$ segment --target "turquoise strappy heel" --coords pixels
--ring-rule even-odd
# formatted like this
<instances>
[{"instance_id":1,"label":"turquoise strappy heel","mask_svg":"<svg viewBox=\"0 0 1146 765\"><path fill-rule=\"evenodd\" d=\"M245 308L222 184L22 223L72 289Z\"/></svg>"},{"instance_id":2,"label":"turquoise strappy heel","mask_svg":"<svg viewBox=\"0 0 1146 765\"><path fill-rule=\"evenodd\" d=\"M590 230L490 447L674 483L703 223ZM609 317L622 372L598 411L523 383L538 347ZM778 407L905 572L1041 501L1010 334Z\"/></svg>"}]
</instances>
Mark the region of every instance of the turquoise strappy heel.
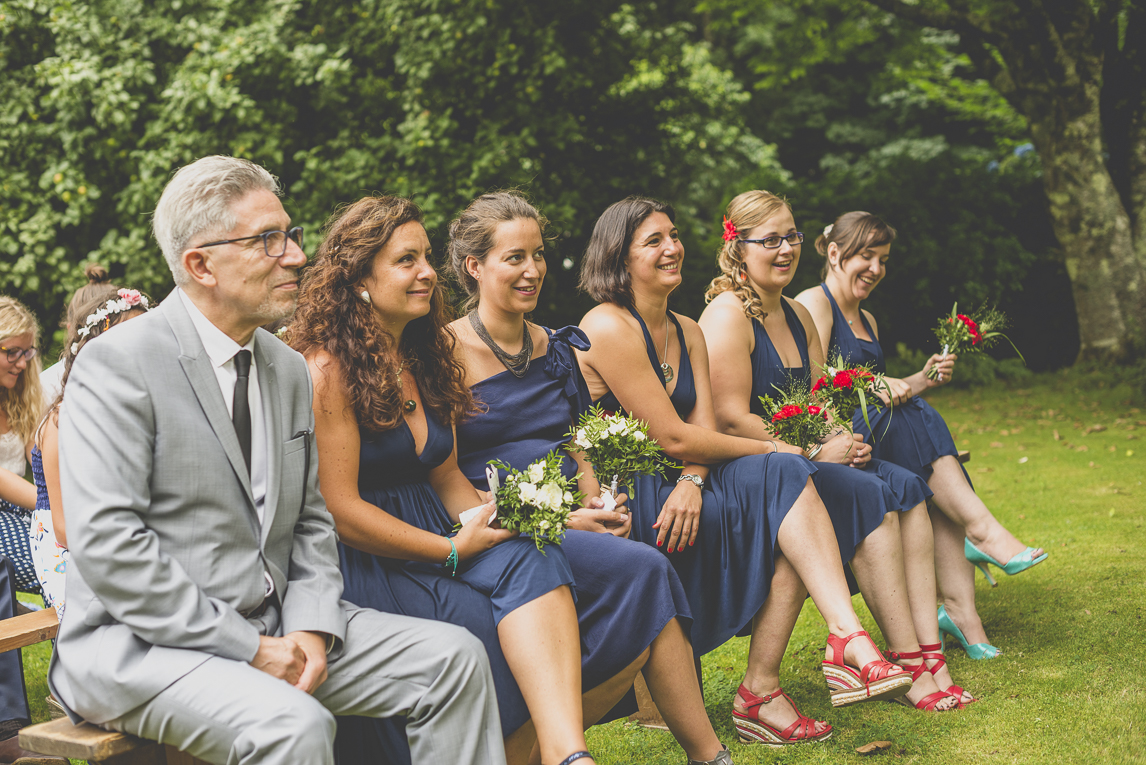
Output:
<instances>
[{"instance_id":1,"label":"turquoise strappy heel","mask_svg":"<svg viewBox=\"0 0 1146 765\"><path fill-rule=\"evenodd\" d=\"M997 583L990 573L987 564L991 564L999 568L1008 575L1014 575L1022 572L1047 559L1048 555L1044 553L1036 558L1033 554L1037 548L1029 547L1014 556L1007 563L1002 564L976 547L969 539L965 538L964 552L966 559L975 565L982 571L992 587L996 587Z\"/></svg>"},{"instance_id":2,"label":"turquoise strappy heel","mask_svg":"<svg viewBox=\"0 0 1146 765\"><path fill-rule=\"evenodd\" d=\"M984 660L996 658L1002 654L1000 649L988 643L969 644L961 630L952 620L946 610L944 605L940 605L938 609L938 624L941 634L941 652L943 648L943 642L948 634L958 640L970 658L977 660Z\"/></svg>"}]
</instances>

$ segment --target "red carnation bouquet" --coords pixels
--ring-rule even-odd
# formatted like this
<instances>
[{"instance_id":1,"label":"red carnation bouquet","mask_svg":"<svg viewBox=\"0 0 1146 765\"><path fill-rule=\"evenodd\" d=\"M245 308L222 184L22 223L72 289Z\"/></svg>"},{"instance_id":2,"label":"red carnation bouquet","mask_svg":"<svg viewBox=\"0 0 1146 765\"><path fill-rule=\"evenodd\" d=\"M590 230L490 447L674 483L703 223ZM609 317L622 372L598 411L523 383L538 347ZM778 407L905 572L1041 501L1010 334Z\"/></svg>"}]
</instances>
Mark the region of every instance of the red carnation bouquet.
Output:
<instances>
[{"instance_id":1,"label":"red carnation bouquet","mask_svg":"<svg viewBox=\"0 0 1146 765\"><path fill-rule=\"evenodd\" d=\"M870 432L871 424L868 418L867 408L869 403L873 404L879 412L881 408L881 402L876 394L881 391L885 393L890 401L892 396L884 375L873 372L870 365L848 365L840 355L836 355L825 368L825 375L820 377L812 386L811 392L829 405L836 413L842 424L851 429L851 414L859 408Z\"/></svg>"},{"instance_id":2,"label":"red carnation bouquet","mask_svg":"<svg viewBox=\"0 0 1146 765\"><path fill-rule=\"evenodd\" d=\"M776 438L806 451L815 444L819 443L831 433L833 428L828 408L813 403L811 393L807 381L794 381L783 389L777 387L778 394L776 398L765 396L759 397L764 412L762 416L766 424Z\"/></svg>"},{"instance_id":3,"label":"red carnation bouquet","mask_svg":"<svg viewBox=\"0 0 1146 765\"><path fill-rule=\"evenodd\" d=\"M1025 360L1013 343L1001 332L1009 325L1005 315L997 309L985 306L971 315L958 313L955 302L949 317L941 318L934 332L942 348L943 355L977 353L983 352L994 345L1001 338L1006 340L1015 350L1025 365ZM927 378L934 380L938 379L939 375L936 367L932 366L927 372Z\"/></svg>"}]
</instances>

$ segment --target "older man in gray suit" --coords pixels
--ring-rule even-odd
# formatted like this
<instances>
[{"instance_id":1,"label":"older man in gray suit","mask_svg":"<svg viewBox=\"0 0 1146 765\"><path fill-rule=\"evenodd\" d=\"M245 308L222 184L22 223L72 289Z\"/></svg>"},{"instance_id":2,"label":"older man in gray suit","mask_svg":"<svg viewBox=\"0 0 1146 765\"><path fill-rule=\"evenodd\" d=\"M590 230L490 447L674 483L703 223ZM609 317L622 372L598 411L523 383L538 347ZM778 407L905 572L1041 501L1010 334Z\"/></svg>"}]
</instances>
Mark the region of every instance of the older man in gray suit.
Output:
<instances>
[{"instance_id":1,"label":"older man in gray suit","mask_svg":"<svg viewBox=\"0 0 1146 765\"><path fill-rule=\"evenodd\" d=\"M480 641L456 626L357 608L342 600L333 521L318 490L309 376L303 358L258 326L290 315L296 303L298 270L304 263L301 229L291 227L274 177L253 163L228 157L207 157L179 170L167 186L154 213L154 231L179 286L162 306L90 343L73 366L60 425L62 490L72 555L66 587L68 607L48 678L72 717L166 743L213 763L331 763L336 714L405 717L415 763L505 763L490 669Z\"/></svg>"}]
</instances>

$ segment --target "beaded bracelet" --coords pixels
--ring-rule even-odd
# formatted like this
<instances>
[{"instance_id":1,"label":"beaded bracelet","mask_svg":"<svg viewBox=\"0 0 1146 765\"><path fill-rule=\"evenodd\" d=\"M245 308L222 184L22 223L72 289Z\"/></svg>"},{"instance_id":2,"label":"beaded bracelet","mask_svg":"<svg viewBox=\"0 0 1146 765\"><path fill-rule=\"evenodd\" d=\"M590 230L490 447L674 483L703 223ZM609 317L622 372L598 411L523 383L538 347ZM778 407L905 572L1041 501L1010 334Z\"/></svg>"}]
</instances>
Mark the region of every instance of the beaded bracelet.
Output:
<instances>
[{"instance_id":1,"label":"beaded bracelet","mask_svg":"<svg viewBox=\"0 0 1146 765\"><path fill-rule=\"evenodd\" d=\"M455 543L452 537L446 537L451 546L451 552L443 564L443 568L451 568L451 577L456 576L456 574L458 563L458 555Z\"/></svg>"}]
</instances>

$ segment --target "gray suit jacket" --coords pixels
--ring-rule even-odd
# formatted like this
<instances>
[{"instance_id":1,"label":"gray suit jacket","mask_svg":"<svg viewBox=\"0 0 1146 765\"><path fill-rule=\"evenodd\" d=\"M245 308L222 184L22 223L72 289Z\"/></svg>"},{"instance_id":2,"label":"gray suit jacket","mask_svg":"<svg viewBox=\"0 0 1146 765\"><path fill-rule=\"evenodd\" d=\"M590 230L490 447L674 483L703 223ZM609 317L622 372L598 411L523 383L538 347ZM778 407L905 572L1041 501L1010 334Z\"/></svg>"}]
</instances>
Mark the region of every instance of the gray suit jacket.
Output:
<instances>
[{"instance_id":1,"label":"gray suit jacket","mask_svg":"<svg viewBox=\"0 0 1146 765\"><path fill-rule=\"evenodd\" d=\"M73 365L59 435L62 487L71 556L66 586L66 609L48 679L53 690L75 718L103 723L136 708L213 655L248 662L258 649L260 624L241 615L263 602L267 570L282 604L276 635L304 629L332 634L340 647L346 627L333 521L318 491L309 375L303 358L264 330L257 331L254 349L268 433L268 483L263 524L258 523L250 482L237 438L208 356L182 303L174 295L156 309L89 343Z\"/></svg>"}]
</instances>

